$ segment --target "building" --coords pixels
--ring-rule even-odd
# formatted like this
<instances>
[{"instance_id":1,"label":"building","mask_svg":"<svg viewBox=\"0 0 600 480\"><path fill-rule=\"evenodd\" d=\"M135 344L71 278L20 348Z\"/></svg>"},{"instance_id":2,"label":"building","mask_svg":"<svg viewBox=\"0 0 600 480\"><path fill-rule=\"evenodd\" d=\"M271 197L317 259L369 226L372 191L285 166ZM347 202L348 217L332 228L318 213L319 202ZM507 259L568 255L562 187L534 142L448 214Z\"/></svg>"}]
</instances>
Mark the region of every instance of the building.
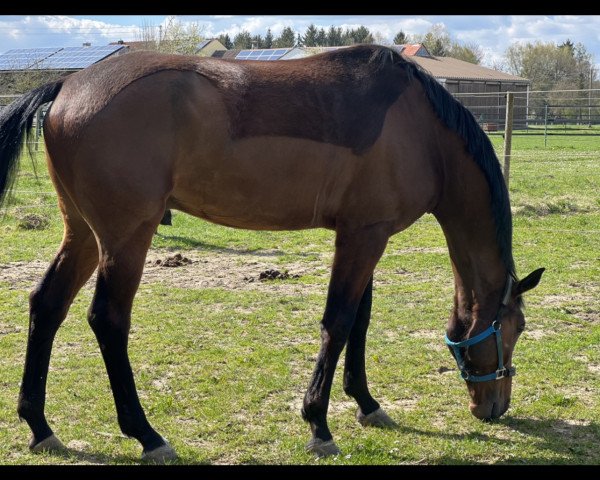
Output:
<instances>
[{"instance_id":1,"label":"building","mask_svg":"<svg viewBox=\"0 0 600 480\"><path fill-rule=\"evenodd\" d=\"M528 79L512 75L485 67L449 57L414 56L413 61L429 72L451 93L472 112L484 130L493 131L504 128L506 97L502 94L509 91L515 92L513 111L513 129L526 128L528 94L530 83Z\"/></svg>"},{"instance_id":2,"label":"building","mask_svg":"<svg viewBox=\"0 0 600 480\"><path fill-rule=\"evenodd\" d=\"M111 56L120 55L128 51L128 47L124 45L91 46L88 42L79 47L48 47L28 49L14 49L0 54L0 95L12 95L22 93L48 81L54 80L89 66Z\"/></svg>"},{"instance_id":3,"label":"building","mask_svg":"<svg viewBox=\"0 0 600 480\"><path fill-rule=\"evenodd\" d=\"M197 44L194 54L208 57L212 56L215 51L223 51L227 49L218 39L206 39ZM111 43L110 45L123 45L128 47L130 51L147 50L156 50L157 44L153 41L127 41L119 40L121 41Z\"/></svg>"}]
</instances>

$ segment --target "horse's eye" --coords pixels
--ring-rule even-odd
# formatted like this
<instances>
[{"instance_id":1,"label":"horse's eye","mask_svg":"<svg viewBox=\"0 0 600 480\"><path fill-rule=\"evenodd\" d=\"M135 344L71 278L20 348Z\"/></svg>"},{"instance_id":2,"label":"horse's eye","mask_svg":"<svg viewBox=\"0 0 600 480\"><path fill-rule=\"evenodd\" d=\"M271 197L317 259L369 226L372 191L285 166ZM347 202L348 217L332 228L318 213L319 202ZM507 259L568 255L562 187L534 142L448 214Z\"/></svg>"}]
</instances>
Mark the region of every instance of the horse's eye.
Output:
<instances>
[{"instance_id":1,"label":"horse's eye","mask_svg":"<svg viewBox=\"0 0 600 480\"><path fill-rule=\"evenodd\" d=\"M524 323L517 325L517 333L520 334L525 330L525 323Z\"/></svg>"}]
</instances>

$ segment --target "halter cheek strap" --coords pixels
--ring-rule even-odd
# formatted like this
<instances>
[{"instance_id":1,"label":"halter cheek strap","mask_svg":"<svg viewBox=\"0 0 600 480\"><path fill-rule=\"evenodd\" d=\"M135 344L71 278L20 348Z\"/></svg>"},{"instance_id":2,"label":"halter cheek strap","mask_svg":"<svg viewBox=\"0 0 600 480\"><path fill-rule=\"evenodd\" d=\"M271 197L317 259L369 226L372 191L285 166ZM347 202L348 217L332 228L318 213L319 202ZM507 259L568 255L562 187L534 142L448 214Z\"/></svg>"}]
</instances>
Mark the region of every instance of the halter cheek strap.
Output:
<instances>
[{"instance_id":1,"label":"halter cheek strap","mask_svg":"<svg viewBox=\"0 0 600 480\"><path fill-rule=\"evenodd\" d=\"M503 307L507 306L514 282L513 277L509 275L500 305L491 326L479 334L469 339L458 342L453 342L445 334L445 343L452 348L462 378L467 381L472 382L482 382L496 380L506 377L510 377L516 375L516 367L504 367L503 352L500 317L500 312ZM464 358L459 350L480 343L490 336L495 334L498 360L498 367L496 371L485 375L474 375L469 372L466 367Z\"/></svg>"}]
</instances>

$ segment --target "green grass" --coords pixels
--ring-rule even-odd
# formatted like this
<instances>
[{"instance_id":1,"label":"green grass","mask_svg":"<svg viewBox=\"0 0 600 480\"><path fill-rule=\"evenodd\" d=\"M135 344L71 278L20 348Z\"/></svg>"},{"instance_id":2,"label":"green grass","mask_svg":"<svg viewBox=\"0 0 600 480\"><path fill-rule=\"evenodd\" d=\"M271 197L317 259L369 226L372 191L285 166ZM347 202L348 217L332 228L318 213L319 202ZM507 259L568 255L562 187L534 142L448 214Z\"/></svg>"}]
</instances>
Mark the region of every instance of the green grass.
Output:
<instances>
[{"instance_id":1,"label":"green grass","mask_svg":"<svg viewBox=\"0 0 600 480\"><path fill-rule=\"evenodd\" d=\"M539 287L527 295L527 329L517 346L514 361L518 368L510 411L496 423L482 423L469 414L467 391L442 340L452 301L453 281L442 231L428 214L409 229L393 237L376 271L372 321L367 348L367 369L373 394L401 427L388 431L361 428L354 418L355 405L342 391L339 363L330 404L330 427L343 454L319 461L303 451L310 432L298 413L319 346L319 321L324 306L333 241L333 232L318 230L298 232L252 232L223 228L176 212L173 227L161 227L151 246L154 257L177 251L194 258L222 261L226 278L251 262L264 262L279 268L307 268L300 279L240 289L210 285L206 288L177 285L166 281L145 283L140 288L134 305L130 353L142 403L153 426L175 446L181 463L288 464L455 464L472 463L545 464L600 463L600 201L599 136L576 144L553 136L550 149L539 148L540 136L514 138L510 186L514 215L514 255L521 275L541 266L548 268ZM77 298L55 342L48 385L47 416L57 435L72 449L68 456L32 455L26 449L30 429L18 420L15 412L26 342L28 294L40 275L8 276L17 267L43 269L59 246L63 227L42 162L38 162L39 181L35 177L25 157L13 200L0 223L0 464L138 463L140 444L121 435L99 349L85 319L93 291L86 286ZM41 229L26 229L36 223L33 213L48 223ZM173 269L173 275L183 275L183 269ZM440 367L455 370L439 374ZM502 138L492 137L498 147Z\"/></svg>"},{"instance_id":2,"label":"green grass","mask_svg":"<svg viewBox=\"0 0 600 480\"><path fill-rule=\"evenodd\" d=\"M564 155L574 151L579 151L583 153L592 154L600 142L600 138L596 137L600 134L600 126L596 126L588 127L584 125L580 126L555 126L548 126L547 132L546 143L544 137L544 126L533 126L526 130L513 130L512 147L513 151L532 150L543 149L546 155L551 155L559 152ZM502 148L504 140L503 136L503 132L489 134L493 144L498 148Z\"/></svg>"}]
</instances>

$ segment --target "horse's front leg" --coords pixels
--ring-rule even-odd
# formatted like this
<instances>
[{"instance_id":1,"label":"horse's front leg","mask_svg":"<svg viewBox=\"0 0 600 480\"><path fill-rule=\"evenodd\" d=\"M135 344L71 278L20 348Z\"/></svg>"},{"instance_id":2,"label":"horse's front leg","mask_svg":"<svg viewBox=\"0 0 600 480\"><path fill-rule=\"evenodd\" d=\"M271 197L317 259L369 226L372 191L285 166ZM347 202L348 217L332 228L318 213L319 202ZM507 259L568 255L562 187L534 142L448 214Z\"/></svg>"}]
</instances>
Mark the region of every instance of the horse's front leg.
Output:
<instances>
[{"instance_id":1,"label":"horse's front leg","mask_svg":"<svg viewBox=\"0 0 600 480\"><path fill-rule=\"evenodd\" d=\"M302 416L310 425L313 437L307 445L307 450L319 456L333 455L339 453L327 424L327 412L332 382L337 362L352 329L361 300L373 274L373 271L385 248L391 231L387 224L377 224L366 227L352 228L343 226L337 229L336 248L325 311L321 324L321 334L322 342L315 369L303 403Z\"/></svg>"},{"instance_id":2,"label":"horse's front leg","mask_svg":"<svg viewBox=\"0 0 600 480\"><path fill-rule=\"evenodd\" d=\"M360 424L364 426L388 427L392 428L398 426L380 406L370 393L367 380L365 362L365 353L367 332L370 321L372 298L373 279L371 278L366 288L357 311L356 318L347 342L344 373L344 391L356 400L359 406L356 417Z\"/></svg>"}]
</instances>

